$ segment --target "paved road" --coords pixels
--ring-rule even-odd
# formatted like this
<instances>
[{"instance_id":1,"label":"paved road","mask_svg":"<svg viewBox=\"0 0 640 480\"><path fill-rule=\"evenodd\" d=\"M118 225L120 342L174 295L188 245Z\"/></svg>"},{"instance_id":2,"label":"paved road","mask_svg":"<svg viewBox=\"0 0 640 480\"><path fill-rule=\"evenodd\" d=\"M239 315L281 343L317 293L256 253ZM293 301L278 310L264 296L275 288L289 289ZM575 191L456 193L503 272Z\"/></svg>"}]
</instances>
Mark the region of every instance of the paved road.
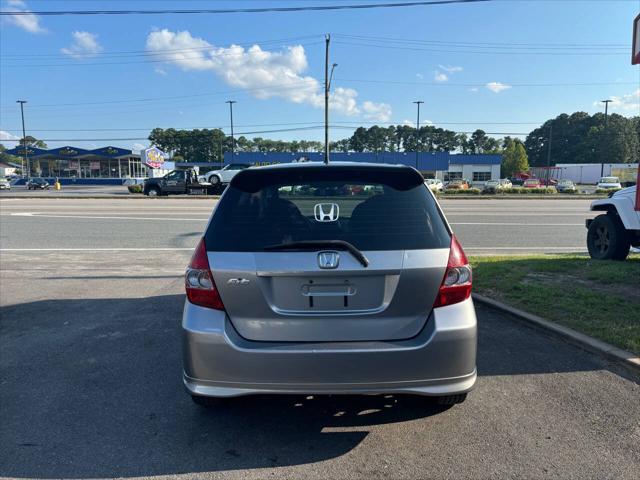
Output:
<instances>
[{"instance_id":1,"label":"paved road","mask_svg":"<svg viewBox=\"0 0 640 480\"><path fill-rule=\"evenodd\" d=\"M179 324L183 299L181 273L190 253L185 250L166 251L2 251L0 257L0 477L41 478L169 477L174 478L545 478L638 478L640 463L640 380L585 352L483 308L478 308L480 330L478 387L463 405L440 410L420 398L397 396L321 397L261 397L239 400L226 409L204 411L192 404L182 389ZM43 219L49 227L61 221L49 242L55 246L69 244L65 229L84 228L78 244L123 245L130 237L113 237L114 226L122 222L81 220ZM2 239L14 245L46 245L42 238L30 238L37 230L26 231L23 219L10 219L11 233ZM178 237L177 232L195 232L201 223L165 222L169 225L183 225L169 235L168 244L191 245L192 236ZM147 229L142 231L137 243L149 241ZM7 217L1 217L4 235Z\"/></svg>"},{"instance_id":2,"label":"paved road","mask_svg":"<svg viewBox=\"0 0 640 480\"><path fill-rule=\"evenodd\" d=\"M4 199L0 198L0 249L80 248L191 248L202 231L216 202L212 199L157 199L135 198L111 199ZM471 254L504 253L586 252L584 220L594 215L588 208L590 200L568 200L534 199L496 200L488 199L450 200L444 199L442 204L448 218L467 252Z\"/></svg>"}]
</instances>

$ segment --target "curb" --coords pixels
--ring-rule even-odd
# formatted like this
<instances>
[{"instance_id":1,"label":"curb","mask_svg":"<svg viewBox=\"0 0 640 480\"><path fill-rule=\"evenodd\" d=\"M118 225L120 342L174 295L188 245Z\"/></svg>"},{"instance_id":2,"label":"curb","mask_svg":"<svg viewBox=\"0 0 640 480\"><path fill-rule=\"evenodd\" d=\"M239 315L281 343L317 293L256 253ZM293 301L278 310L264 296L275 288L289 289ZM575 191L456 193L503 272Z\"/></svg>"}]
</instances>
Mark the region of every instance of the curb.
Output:
<instances>
[{"instance_id":1,"label":"curb","mask_svg":"<svg viewBox=\"0 0 640 480\"><path fill-rule=\"evenodd\" d=\"M620 363L636 372L640 372L640 358L633 353L626 351L607 343L538 316L507 305L503 303L481 295L474 293L473 299L482 304L507 313L517 318L542 329L548 330L567 341L589 351L594 352L616 362Z\"/></svg>"}]
</instances>

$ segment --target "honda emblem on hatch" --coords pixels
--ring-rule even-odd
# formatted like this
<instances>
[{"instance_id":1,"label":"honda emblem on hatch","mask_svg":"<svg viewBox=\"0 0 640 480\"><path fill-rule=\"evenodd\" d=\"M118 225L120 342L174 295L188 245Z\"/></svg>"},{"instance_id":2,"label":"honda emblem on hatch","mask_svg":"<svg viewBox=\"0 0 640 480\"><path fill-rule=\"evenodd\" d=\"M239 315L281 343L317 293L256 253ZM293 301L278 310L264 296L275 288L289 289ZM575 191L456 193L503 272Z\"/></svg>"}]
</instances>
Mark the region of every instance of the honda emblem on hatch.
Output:
<instances>
[{"instance_id":1,"label":"honda emblem on hatch","mask_svg":"<svg viewBox=\"0 0 640 480\"><path fill-rule=\"evenodd\" d=\"M333 222L338 220L339 216L339 208L338 204L332 203L319 203L314 205L314 212L315 220L319 222Z\"/></svg>"},{"instance_id":2,"label":"honda emblem on hatch","mask_svg":"<svg viewBox=\"0 0 640 480\"><path fill-rule=\"evenodd\" d=\"M338 267L339 263L339 254L334 251L326 251L318 253L318 264L321 269L334 269Z\"/></svg>"}]
</instances>

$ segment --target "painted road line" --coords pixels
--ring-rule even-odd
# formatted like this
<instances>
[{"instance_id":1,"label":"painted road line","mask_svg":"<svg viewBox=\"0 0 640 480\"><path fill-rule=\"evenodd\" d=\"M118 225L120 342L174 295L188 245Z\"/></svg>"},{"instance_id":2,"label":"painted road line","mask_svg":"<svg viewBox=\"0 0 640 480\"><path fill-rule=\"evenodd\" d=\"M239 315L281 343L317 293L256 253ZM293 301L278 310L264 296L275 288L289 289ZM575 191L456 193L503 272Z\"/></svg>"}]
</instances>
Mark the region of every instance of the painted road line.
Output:
<instances>
[{"instance_id":1,"label":"painted road line","mask_svg":"<svg viewBox=\"0 0 640 480\"><path fill-rule=\"evenodd\" d=\"M45 218L62 218L85 219L132 220L150 220L173 221L178 221L205 222L209 220L209 217L197 218L174 218L152 217L135 217L113 216L92 216L60 215L38 214L30 212L23 212L21 213L13 213L9 216L16 217Z\"/></svg>"}]
</instances>

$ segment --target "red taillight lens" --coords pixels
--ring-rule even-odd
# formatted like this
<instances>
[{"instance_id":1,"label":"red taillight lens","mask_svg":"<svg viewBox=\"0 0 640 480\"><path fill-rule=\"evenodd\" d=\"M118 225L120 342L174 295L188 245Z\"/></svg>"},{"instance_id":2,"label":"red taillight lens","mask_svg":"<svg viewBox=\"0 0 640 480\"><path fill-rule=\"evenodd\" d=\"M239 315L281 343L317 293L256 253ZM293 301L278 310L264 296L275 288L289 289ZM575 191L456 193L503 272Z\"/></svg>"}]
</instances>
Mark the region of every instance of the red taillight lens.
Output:
<instances>
[{"instance_id":1,"label":"red taillight lens","mask_svg":"<svg viewBox=\"0 0 640 480\"><path fill-rule=\"evenodd\" d=\"M204 238L202 238L197 245L185 274L185 284L187 297L190 303L200 306L224 311L224 307L210 270Z\"/></svg>"},{"instance_id":2,"label":"red taillight lens","mask_svg":"<svg viewBox=\"0 0 640 480\"><path fill-rule=\"evenodd\" d=\"M458 303L465 300L470 297L472 288L472 271L465 254L456 237L452 234L451 244L447 267L444 277L434 304L434 308Z\"/></svg>"}]
</instances>

